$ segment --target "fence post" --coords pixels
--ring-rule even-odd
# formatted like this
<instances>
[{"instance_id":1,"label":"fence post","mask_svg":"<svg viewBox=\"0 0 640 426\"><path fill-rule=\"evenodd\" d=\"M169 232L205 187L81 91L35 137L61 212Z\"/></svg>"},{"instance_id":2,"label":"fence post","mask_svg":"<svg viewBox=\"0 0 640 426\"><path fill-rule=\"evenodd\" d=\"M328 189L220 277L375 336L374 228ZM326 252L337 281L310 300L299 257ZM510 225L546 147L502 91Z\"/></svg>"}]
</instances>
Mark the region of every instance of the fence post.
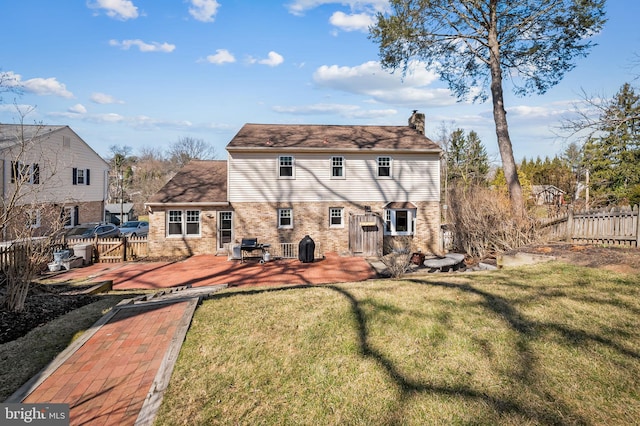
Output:
<instances>
[{"instance_id":1,"label":"fence post","mask_svg":"<svg viewBox=\"0 0 640 426\"><path fill-rule=\"evenodd\" d=\"M566 241L570 242L572 241L573 231L574 214L573 205L570 205L567 212L567 218L566 233L565 237Z\"/></svg>"},{"instance_id":2,"label":"fence post","mask_svg":"<svg viewBox=\"0 0 640 426\"><path fill-rule=\"evenodd\" d=\"M640 248L640 207L637 203L633 208L633 209L636 213L636 248Z\"/></svg>"},{"instance_id":3,"label":"fence post","mask_svg":"<svg viewBox=\"0 0 640 426\"><path fill-rule=\"evenodd\" d=\"M127 245L128 243L127 238L126 236L122 236L122 243L123 247L122 256L122 261L125 262L127 261Z\"/></svg>"}]
</instances>

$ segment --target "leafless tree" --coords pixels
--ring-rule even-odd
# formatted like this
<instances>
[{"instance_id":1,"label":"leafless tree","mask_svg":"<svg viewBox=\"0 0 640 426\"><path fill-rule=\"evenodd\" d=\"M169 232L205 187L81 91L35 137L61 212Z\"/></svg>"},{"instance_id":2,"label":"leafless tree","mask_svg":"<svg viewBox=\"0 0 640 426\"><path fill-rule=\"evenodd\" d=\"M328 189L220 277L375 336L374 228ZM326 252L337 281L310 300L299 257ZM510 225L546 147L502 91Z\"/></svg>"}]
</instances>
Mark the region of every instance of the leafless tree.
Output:
<instances>
[{"instance_id":1,"label":"leafless tree","mask_svg":"<svg viewBox=\"0 0 640 426\"><path fill-rule=\"evenodd\" d=\"M194 159L206 160L215 159L217 155L214 147L203 140L190 137L182 137L170 145L168 152L169 157L171 162L175 164L179 167L182 167L190 161Z\"/></svg>"},{"instance_id":2,"label":"leafless tree","mask_svg":"<svg viewBox=\"0 0 640 426\"><path fill-rule=\"evenodd\" d=\"M65 219L62 215L62 206L51 203L50 187L44 182L56 182L56 153L42 151L41 144L43 126L30 126L29 131L25 131L24 117L21 113L19 126L7 126L7 132L3 131L0 137L3 155L11 170L3 175L11 178L4 182L5 192L1 198L0 229L4 241L0 247L6 254L0 264L0 282L1 304L6 310L21 311L24 307L31 282L41 271L52 256L52 244L58 231L63 227Z\"/></svg>"}]
</instances>

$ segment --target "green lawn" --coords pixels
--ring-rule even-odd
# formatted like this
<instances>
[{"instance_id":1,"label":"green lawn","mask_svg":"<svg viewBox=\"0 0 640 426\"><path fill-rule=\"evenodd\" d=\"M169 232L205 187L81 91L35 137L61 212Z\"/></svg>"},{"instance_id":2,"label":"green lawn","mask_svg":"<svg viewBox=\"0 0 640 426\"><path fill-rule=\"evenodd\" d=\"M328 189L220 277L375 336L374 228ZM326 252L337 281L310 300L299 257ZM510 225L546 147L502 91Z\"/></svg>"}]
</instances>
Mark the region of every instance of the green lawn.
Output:
<instances>
[{"instance_id":1,"label":"green lawn","mask_svg":"<svg viewBox=\"0 0 640 426\"><path fill-rule=\"evenodd\" d=\"M310 425L541 424L637 424L640 414L640 277L571 266L555 262L524 268L472 274L439 274L426 277L321 286L228 290L205 302L198 308L158 415L156 424L306 424Z\"/></svg>"}]
</instances>

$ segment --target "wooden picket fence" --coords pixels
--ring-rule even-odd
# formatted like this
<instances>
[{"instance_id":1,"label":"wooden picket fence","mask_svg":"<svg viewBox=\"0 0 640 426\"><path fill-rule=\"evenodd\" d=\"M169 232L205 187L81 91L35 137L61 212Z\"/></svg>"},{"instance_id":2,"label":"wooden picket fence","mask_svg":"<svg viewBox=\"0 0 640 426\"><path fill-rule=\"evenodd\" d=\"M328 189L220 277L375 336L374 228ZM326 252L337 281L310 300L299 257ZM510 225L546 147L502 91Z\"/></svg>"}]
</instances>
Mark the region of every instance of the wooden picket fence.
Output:
<instances>
[{"instance_id":1,"label":"wooden picket fence","mask_svg":"<svg viewBox=\"0 0 640 426\"><path fill-rule=\"evenodd\" d=\"M639 205L593 210L574 211L570 208L567 213L541 220L540 226L548 240L563 240L576 243L622 245L640 248L640 224Z\"/></svg>"},{"instance_id":2,"label":"wooden picket fence","mask_svg":"<svg viewBox=\"0 0 640 426\"><path fill-rule=\"evenodd\" d=\"M148 242L147 237L121 237L117 238L103 238L81 239L70 239L66 241L66 245L71 248L75 246L90 245L93 247L93 260L97 263L116 263L129 261L143 258L148 256Z\"/></svg>"}]
</instances>

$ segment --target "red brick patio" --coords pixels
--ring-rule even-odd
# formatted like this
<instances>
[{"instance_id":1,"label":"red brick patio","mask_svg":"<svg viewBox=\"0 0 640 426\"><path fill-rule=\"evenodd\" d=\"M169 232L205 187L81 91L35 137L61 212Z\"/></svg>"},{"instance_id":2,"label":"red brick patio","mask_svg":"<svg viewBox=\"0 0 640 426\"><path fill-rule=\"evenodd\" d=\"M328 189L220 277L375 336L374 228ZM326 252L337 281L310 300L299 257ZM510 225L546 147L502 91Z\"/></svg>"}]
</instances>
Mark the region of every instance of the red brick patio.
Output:
<instances>
[{"instance_id":1,"label":"red brick patio","mask_svg":"<svg viewBox=\"0 0 640 426\"><path fill-rule=\"evenodd\" d=\"M301 284L316 284L361 281L376 277L376 272L363 257L342 257L329 252L325 258L311 263L303 263L294 259L276 260L262 264L252 260L246 262L232 261L223 256L197 255L178 262L136 262L109 264L97 264L68 271L56 277L55 281L77 280L87 278L93 281L112 281L114 290L137 289L160 289L170 287L190 285L194 287L222 284L231 286Z\"/></svg>"}]
</instances>

